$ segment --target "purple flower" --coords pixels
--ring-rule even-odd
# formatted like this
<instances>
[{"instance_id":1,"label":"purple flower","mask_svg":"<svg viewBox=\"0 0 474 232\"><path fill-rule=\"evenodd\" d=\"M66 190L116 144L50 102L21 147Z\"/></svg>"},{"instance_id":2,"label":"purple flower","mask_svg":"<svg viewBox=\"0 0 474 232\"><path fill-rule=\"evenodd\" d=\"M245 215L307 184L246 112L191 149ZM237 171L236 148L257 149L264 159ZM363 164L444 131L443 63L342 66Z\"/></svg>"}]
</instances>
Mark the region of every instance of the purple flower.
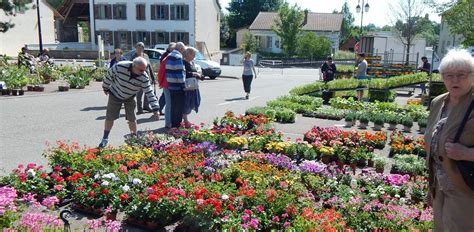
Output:
<instances>
[{"instance_id":1,"label":"purple flower","mask_svg":"<svg viewBox=\"0 0 474 232\"><path fill-rule=\"evenodd\" d=\"M44 206L49 207L47 208L51 208L53 207L59 203L59 199L55 196L51 196L53 197L48 197L43 200L41 204Z\"/></svg>"},{"instance_id":2,"label":"purple flower","mask_svg":"<svg viewBox=\"0 0 474 232\"><path fill-rule=\"evenodd\" d=\"M117 221L107 220L106 223L106 227L108 232L118 232L120 231L122 226L121 227L121 223Z\"/></svg>"},{"instance_id":3,"label":"purple flower","mask_svg":"<svg viewBox=\"0 0 474 232\"><path fill-rule=\"evenodd\" d=\"M289 170L297 170L297 166L294 164L292 159L287 156L283 155L278 155L271 153L273 154L267 154L265 157L268 163L280 168L285 168Z\"/></svg>"},{"instance_id":4,"label":"purple flower","mask_svg":"<svg viewBox=\"0 0 474 232\"><path fill-rule=\"evenodd\" d=\"M251 217L247 214L245 214L242 216L242 220L245 222L249 220L250 218Z\"/></svg>"},{"instance_id":5,"label":"purple flower","mask_svg":"<svg viewBox=\"0 0 474 232\"><path fill-rule=\"evenodd\" d=\"M325 165L315 161L309 161L305 160L299 165L299 169L301 172L308 173L313 173L317 174L322 172L324 170L325 166Z\"/></svg>"}]
</instances>

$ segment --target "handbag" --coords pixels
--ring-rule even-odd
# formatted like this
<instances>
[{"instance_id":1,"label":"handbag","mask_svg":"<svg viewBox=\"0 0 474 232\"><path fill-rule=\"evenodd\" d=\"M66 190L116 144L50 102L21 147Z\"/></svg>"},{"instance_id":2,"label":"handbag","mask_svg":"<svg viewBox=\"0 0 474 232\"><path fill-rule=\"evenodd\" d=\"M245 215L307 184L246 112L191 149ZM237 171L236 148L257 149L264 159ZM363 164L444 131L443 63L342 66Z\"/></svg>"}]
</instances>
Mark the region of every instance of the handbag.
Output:
<instances>
[{"instance_id":1,"label":"handbag","mask_svg":"<svg viewBox=\"0 0 474 232\"><path fill-rule=\"evenodd\" d=\"M185 86L184 90L186 91L195 90L199 89L199 85L198 80L197 78L186 78L185 82Z\"/></svg>"},{"instance_id":2,"label":"handbag","mask_svg":"<svg viewBox=\"0 0 474 232\"><path fill-rule=\"evenodd\" d=\"M465 183L470 189L474 191L474 162L472 161L458 160L460 161L455 161L456 164L462 176ZM454 143L458 142L464 128L470 115L474 108L474 100L473 100L470 105L465 115L457 132L453 141Z\"/></svg>"}]
</instances>

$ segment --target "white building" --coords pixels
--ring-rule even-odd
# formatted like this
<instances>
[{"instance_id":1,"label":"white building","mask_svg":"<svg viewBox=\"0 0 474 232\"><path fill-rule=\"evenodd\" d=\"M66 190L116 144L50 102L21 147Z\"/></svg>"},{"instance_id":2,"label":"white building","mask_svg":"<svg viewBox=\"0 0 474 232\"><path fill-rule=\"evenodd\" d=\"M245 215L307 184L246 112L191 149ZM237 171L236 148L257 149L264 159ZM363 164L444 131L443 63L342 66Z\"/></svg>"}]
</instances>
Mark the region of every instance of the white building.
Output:
<instances>
[{"instance_id":1,"label":"white building","mask_svg":"<svg viewBox=\"0 0 474 232\"><path fill-rule=\"evenodd\" d=\"M443 58L450 48L456 47L460 47L462 46L461 42L465 39L462 35L453 35L450 31L450 30L448 23L444 19L442 16L440 27L439 44L437 49L438 57Z\"/></svg>"},{"instance_id":2,"label":"white building","mask_svg":"<svg viewBox=\"0 0 474 232\"><path fill-rule=\"evenodd\" d=\"M152 47L157 44L167 44L171 42L181 41L200 50L205 56L209 55L216 60L220 59L220 6L217 0L150 0L146 1L140 0L89 0L89 4L91 32L91 40L94 45L99 34L104 40L104 44L127 50L132 49L137 42L144 42L147 47Z\"/></svg>"},{"instance_id":3,"label":"white building","mask_svg":"<svg viewBox=\"0 0 474 232\"><path fill-rule=\"evenodd\" d=\"M343 14L320 13L316 13L305 11L305 15L302 24L302 30L306 32L312 32L319 36L326 36L332 43L332 51L333 53L338 50L340 37L343 18ZM260 12L248 29L248 31L257 37L258 45L259 50L274 53L281 53L282 51L280 43L280 39L272 29L275 25L275 21L278 17L278 12ZM240 38L241 34L247 30L242 28L238 36ZM239 39L236 43L240 47L242 41Z\"/></svg>"},{"instance_id":4,"label":"white building","mask_svg":"<svg viewBox=\"0 0 474 232\"><path fill-rule=\"evenodd\" d=\"M0 10L0 17L1 21L9 21L14 24L14 27L9 29L4 33L0 33L0 54L5 54L11 56L16 56L22 47L26 44L38 44L39 42L37 16L36 6L34 9L32 4L28 4L27 9L23 8L17 8L13 11L17 12L16 16L6 16L4 12ZM39 6L41 18L42 42L46 44L55 42L55 26L54 17L56 12L54 8L46 2L46 0L39 1Z\"/></svg>"}]
</instances>

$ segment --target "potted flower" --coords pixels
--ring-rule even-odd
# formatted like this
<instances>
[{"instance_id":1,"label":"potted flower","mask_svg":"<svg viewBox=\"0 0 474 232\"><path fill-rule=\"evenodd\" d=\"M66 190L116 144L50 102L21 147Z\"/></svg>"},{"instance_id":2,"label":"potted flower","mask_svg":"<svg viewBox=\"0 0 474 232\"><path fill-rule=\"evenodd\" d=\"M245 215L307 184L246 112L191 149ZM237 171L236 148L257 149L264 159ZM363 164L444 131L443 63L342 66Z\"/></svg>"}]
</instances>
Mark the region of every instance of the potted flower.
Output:
<instances>
[{"instance_id":1,"label":"potted flower","mask_svg":"<svg viewBox=\"0 0 474 232\"><path fill-rule=\"evenodd\" d=\"M367 166L369 167L373 167L374 165L374 160L375 154L372 152L368 152L367 155Z\"/></svg>"},{"instance_id":2,"label":"potted flower","mask_svg":"<svg viewBox=\"0 0 474 232\"><path fill-rule=\"evenodd\" d=\"M394 114L389 114L385 116L385 123L386 121L389 125L389 130L395 130L397 126L397 125L399 122L399 118Z\"/></svg>"},{"instance_id":3,"label":"potted flower","mask_svg":"<svg viewBox=\"0 0 474 232\"><path fill-rule=\"evenodd\" d=\"M332 147L321 145L318 149L320 156L322 162L326 164L328 164L331 160L333 157L334 153L334 149Z\"/></svg>"},{"instance_id":4,"label":"potted flower","mask_svg":"<svg viewBox=\"0 0 474 232\"><path fill-rule=\"evenodd\" d=\"M413 120L412 118L408 116L404 116L403 118L402 116L401 122L404 127L403 131L406 132L410 132L411 130L412 125L413 127Z\"/></svg>"},{"instance_id":5,"label":"potted flower","mask_svg":"<svg viewBox=\"0 0 474 232\"><path fill-rule=\"evenodd\" d=\"M381 115L376 115L373 119L374 126L374 130L379 131L384 127L384 125L385 121L383 116Z\"/></svg>"},{"instance_id":6,"label":"potted flower","mask_svg":"<svg viewBox=\"0 0 474 232\"><path fill-rule=\"evenodd\" d=\"M347 127L352 127L355 123L356 117L355 113L350 113L348 114L347 114L345 118L346 126Z\"/></svg>"},{"instance_id":7,"label":"potted flower","mask_svg":"<svg viewBox=\"0 0 474 232\"><path fill-rule=\"evenodd\" d=\"M374 157L374 162L375 168L377 173L383 173L386 165L387 163L387 159L383 157L376 157L375 159Z\"/></svg>"},{"instance_id":8,"label":"potted flower","mask_svg":"<svg viewBox=\"0 0 474 232\"><path fill-rule=\"evenodd\" d=\"M362 129L366 129L369 121L370 120L367 114L364 113L360 115L358 119L359 119L359 128Z\"/></svg>"},{"instance_id":9,"label":"potted flower","mask_svg":"<svg viewBox=\"0 0 474 232\"><path fill-rule=\"evenodd\" d=\"M424 134L426 129L427 123L427 119L425 118L421 118L418 120L419 132L422 134Z\"/></svg>"}]
</instances>

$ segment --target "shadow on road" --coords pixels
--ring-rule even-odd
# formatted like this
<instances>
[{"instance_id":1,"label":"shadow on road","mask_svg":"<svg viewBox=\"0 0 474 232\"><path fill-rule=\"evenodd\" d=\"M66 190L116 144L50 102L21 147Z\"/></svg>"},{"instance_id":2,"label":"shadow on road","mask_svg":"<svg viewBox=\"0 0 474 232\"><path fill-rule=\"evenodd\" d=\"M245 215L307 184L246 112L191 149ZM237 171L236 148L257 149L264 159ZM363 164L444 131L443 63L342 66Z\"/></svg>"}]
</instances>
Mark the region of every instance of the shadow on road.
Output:
<instances>
[{"instance_id":1,"label":"shadow on road","mask_svg":"<svg viewBox=\"0 0 474 232\"><path fill-rule=\"evenodd\" d=\"M169 128L163 127L161 128L160 128L153 130L146 130L141 132L145 133L149 133L151 132L155 134L166 134L169 130Z\"/></svg>"},{"instance_id":2,"label":"shadow on road","mask_svg":"<svg viewBox=\"0 0 474 232\"><path fill-rule=\"evenodd\" d=\"M106 118L106 116L100 116L95 119L97 120L105 120ZM121 114L120 113L119 118L125 117L125 114Z\"/></svg>"},{"instance_id":3,"label":"shadow on road","mask_svg":"<svg viewBox=\"0 0 474 232\"><path fill-rule=\"evenodd\" d=\"M137 123L140 124L144 123L155 122L160 121L153 115L148 118L141 118L137 120Z\"/></svg>"},{"instance_id":4,"label":"shadow on road","mask_svg":"<svg viewBox=\"0 0 474 232\"><path fill-rule=\"evenodd\" d=\"M96 107L87 107L80 110L81 111L99 111L106 110L107 108L107 106L100 106Z\"/></svg>"},{"instance_id":5,"label":"shadow on road","mask_svg":"<svg viewBox=\"0 0 474 232\"><path fill-rule=\"evenodd\" d=\"M233 101L242 100L246 100L246 98L244 97L239 97L237 98L225 99L225 101Z\"/></svg>"}]
</instances>

